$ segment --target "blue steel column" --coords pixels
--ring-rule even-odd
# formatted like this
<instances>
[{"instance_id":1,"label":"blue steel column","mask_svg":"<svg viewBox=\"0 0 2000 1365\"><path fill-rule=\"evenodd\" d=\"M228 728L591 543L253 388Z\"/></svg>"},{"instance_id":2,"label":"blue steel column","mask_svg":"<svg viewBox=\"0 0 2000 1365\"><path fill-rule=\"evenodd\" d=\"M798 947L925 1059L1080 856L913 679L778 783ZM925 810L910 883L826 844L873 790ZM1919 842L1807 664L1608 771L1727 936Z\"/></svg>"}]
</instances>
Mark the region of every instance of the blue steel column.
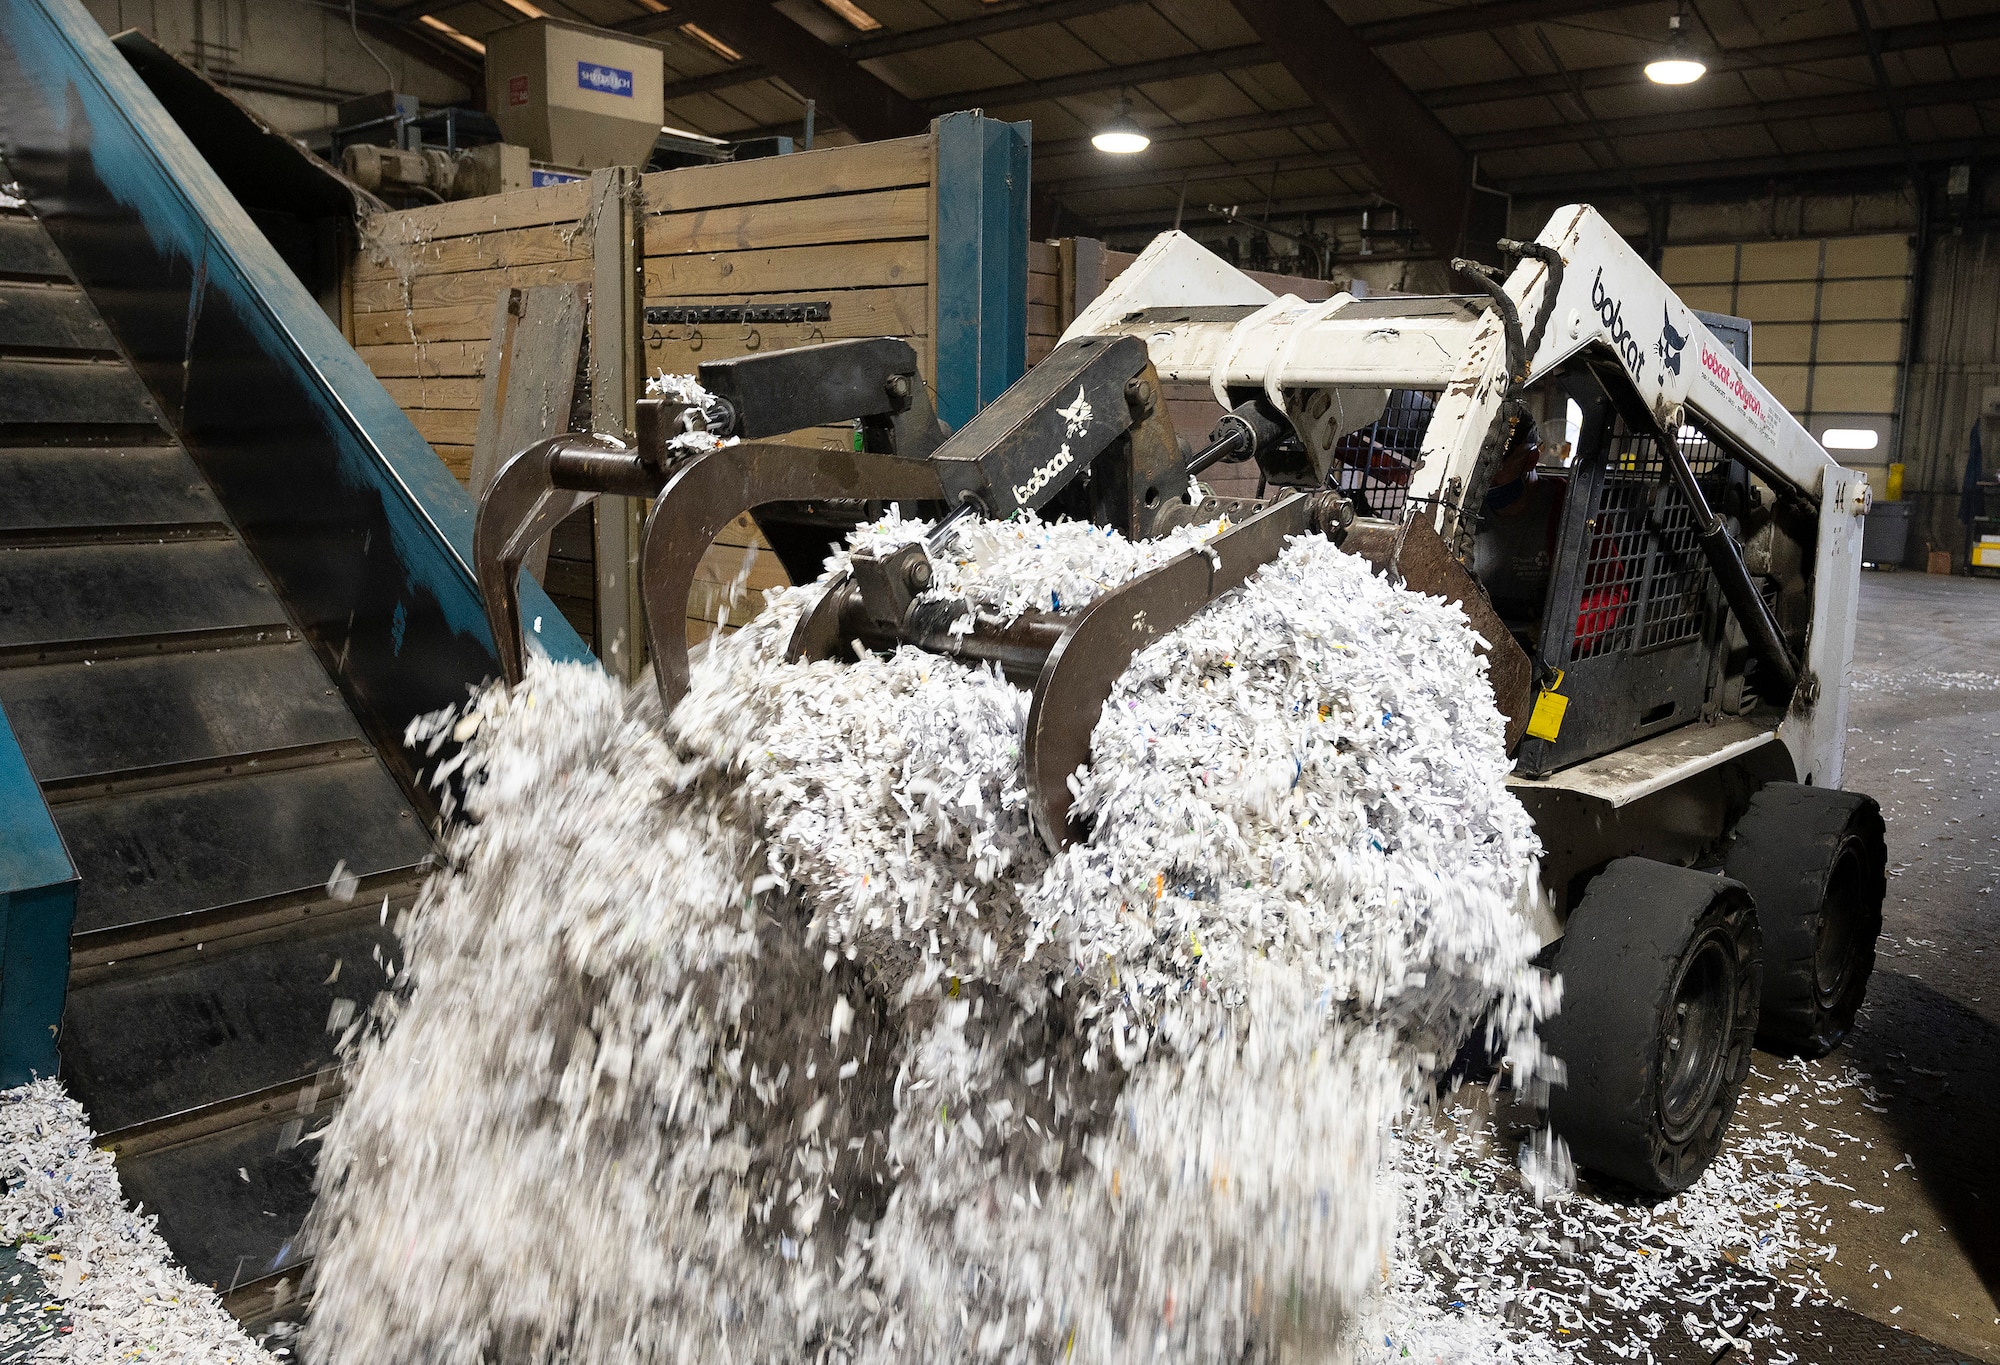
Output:
<instances>
[{"instance_id":1,"label":"blue steel column","mask_svg":"<svg viewBox=\"0 0 2000 1365\"><path fill-rule=\"evenodd\" d=\"M63 1011L69 971L69 945L78 881L72 862L4 714L0 710L0 1089L56 1075L58 1059L56 1042Z\"/></svg>"},{"instance_id":2,"label":"blue steel column","mask_svg":"<svg viewBox=\"0 0 2000 1365\"><path fill-rule=\"evenodd\" d=\"M935 376L938 414L956 430L1021 376L1026 367L1028 221L1029 217L1030 124L995 121L974 112L960 112L935 120L937 198Z\"/></svg>"}]
</instances>

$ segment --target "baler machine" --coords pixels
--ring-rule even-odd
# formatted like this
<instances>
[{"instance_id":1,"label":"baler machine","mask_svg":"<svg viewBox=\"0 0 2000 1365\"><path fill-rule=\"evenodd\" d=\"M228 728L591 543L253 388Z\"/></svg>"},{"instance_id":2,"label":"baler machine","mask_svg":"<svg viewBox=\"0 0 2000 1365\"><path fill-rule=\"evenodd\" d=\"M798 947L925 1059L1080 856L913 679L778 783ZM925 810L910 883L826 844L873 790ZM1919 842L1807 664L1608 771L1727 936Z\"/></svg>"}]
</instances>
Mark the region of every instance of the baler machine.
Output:
<instances>
[{"instance_id":1,"label":"baler machine","mask_svg":"<svg viewBox=\"0 0 2000 1365\"><path fill-rule=\"evenodd\" d=\"M1412 588L1460 603L1483 639L1521 796L1544 842L1543 897L1526 906L1565 985L1565 1007L1544 1034L1569 1076L1551 1098L1552 1118L1586 1167L1646 1191L1683 1189L1718 1151L1756 1038L1771 1048L1816 1055L1839 1043L1866 990L1884 885L1883 823L1871 799L1839 790L1866 480L1834 464L1721 341L1588 206L1561 210L1533 243L1502 242L1511 272L1455 261L1479 291L1468 296L1300 299L1272 295L1178 232L1163 235L1076 320L1055 352L955 434L936 421L909 346L893 339L842 342L702 365L703 401L643 400L635 435L559 435L516 454L482 497L475 538L478 575L510 682L525 668L517 575L532 545L599 492L652 498L640 561L657 683L670 709L688 687L684 610L703 553L730 521L751 512L796 582L818 578L830 547L893 505L935 522L926 538L880 557L860 552L797 626L789 656L816 659L907 644L997 667L1033 694L1025 740L1032 818L1051 849L1086 834L1070 821L1071 787L1104 701L1136 652L1242 583L1297 535L1324 534ZM1215 538L1073 611L990 620L930 589L932 565L965 515L1004 519L1021 511L1088 520L1140 539L1227 516ZM1174 435L1162 385L1206 383L1226 414L1199 452ZM863 450L823 452L766 438L828 422L857 422ZM1200 479L1216 463L1255 461L1264 495L1220 499ZM1573 416L1577 437L1567 459L1527 439L1535 408ZM1421 417L1413 449L1388 441L1390 412Z\"/></svg>"}]
</instances>

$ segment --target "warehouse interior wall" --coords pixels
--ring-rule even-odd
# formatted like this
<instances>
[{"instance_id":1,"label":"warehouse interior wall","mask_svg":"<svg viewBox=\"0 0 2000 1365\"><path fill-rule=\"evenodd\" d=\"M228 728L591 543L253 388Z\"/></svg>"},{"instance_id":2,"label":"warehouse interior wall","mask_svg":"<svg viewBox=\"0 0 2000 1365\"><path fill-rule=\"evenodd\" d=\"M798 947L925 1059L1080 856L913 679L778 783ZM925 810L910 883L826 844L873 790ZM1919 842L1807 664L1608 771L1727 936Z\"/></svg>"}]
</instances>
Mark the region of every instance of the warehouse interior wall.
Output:
<instances>
[{"instance_id":1,"label":"warehouse interior wall","mask_svg":"<svg viewBox=\"0 0 2000 1365\"><path fill-rule=\"evenodd\" d=\"M1835 189L1765 184L1649 197L1607 196L1595 204L1692 306L1749 318L1753 323L1753 367L1780 400L1820 438L1829 428L1876 431L1881 438L1873 450L1834 450L1841 463L1867 472L1877 498L1887 494L1889 465L1903 465L1902 499L1914 503L1906 565L1923 568L1933 550L1949 553L1955 570L1964 564L1965 532L1957 514L1971 431L1987 388L2000 388L2000 178L1975 167L1929 167L1922 196L1904 179ZM1561 203L1517 199L1509 227L1515 236L1537 234ZM1988 478L2000 467L1997 454L1984 461Z\"/></svg>"},{"instance_id":2,"label":"warehouse interior wall","mask_svg":"<svg viewBox=\"0 0 2000 1365\"><path fill-rule=\"evenodd\" d=\"M1844 463L1866 471L1876 497L1889 494L1911 301L1912 237L1905 232L1665 247L1659 273L1690 307L1753 320L1753 366L1774 396Z\"/></svg>"},{"instance_id":3,"label":"warehouse interior wall","mask_svg":"<svg viewBox=\"0 0 2000 1365\"><path fill-rule=\"evenodd\" d=\"M413 55L351 26L346 7L317 0L82 0L88 10L108 34L136 28L216 82L280 130L303 137L333 126L339 101L392 88L417 97L425 106L478 102L478 92Z\"/></svg>"}]
</instances>

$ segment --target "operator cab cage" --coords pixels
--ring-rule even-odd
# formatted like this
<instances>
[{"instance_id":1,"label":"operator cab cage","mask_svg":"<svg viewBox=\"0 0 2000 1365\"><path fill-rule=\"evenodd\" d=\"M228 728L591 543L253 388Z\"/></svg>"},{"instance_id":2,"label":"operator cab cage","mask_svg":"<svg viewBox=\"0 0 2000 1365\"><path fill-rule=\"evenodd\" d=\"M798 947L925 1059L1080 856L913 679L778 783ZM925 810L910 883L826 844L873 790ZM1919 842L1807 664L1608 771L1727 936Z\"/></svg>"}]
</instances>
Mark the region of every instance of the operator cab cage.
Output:
<instances>
[{"instance_id":1,"label":"operator cab cage","mask_svg":"<svg viewBox=\"0 0 2000 1365\"><path fill-rule=\"evenodd\" d=\"M1508 631L1532 661L1537 694L1555 697L1514 751L1518 780L1552 779L1701 720L1713 727L1677 742L1693 763L1719 762L1778 737L1796 780L1838 785L1865 480L1837 466L1751 374L1742 324L1689 310L1592 208L1559 210L1534 243L1506 243L1518 261L1509 275L1472 276L1483 292L1470 296L1279 299L1180 233L1162 234L1065 334L1142 336L1164 382L1206 383L1225 410L1254 397L1283 412L1332 485L1345 491L1363 518L1427 520L1479 582ZM1526 470L1513 434L1524 417L1540 430L1540 457ZM1655 788L1674 777L1654 764L1640 779Z\"/></svg>"}]
</instances>

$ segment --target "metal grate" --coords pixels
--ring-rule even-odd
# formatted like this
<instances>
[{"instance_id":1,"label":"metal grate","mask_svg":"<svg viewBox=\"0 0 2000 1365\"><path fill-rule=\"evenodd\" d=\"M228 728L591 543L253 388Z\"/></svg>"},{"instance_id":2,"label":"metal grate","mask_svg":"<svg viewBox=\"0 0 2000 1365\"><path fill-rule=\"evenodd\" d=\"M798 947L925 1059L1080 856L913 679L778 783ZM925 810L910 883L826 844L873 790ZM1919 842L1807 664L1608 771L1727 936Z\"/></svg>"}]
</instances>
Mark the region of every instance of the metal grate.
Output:
<instances>
[{"instance_id":1,"label":"metal grate","mask_svg":"<svg viewBox=\"0 0 2000 1365\"><path fill-rule=\"evenodd\" d=\"M1592 518L1593 530L1571 657L1578 661L1618 653L1640 653L1700 637L1706 624L1712 577L1699 546L1692 508L1667 475L1659 452L1649 437L1633 435L1621 420L1613 435L1605 482ZM1716 473L1724 458L1708 438L1692 427L1681 430L1681 446L1698 478Z\"/></svg>"},{"instance_id":2,"label":"metal grate","mask_svg":"<svg viewBox=\"0 0 2000 1365\"><path fill-rule=\"evenodd\" d=\"M1401 512L1407 499L1410 480L1421 454L1422 442L1435 409L1436 394L1426 390L1392 390L1383 414L1375 422L1342 438L1336 445L1331 481L1355 502L1358 514L1380 518L1392 518Z\"/></svg>"}]
</instances>

